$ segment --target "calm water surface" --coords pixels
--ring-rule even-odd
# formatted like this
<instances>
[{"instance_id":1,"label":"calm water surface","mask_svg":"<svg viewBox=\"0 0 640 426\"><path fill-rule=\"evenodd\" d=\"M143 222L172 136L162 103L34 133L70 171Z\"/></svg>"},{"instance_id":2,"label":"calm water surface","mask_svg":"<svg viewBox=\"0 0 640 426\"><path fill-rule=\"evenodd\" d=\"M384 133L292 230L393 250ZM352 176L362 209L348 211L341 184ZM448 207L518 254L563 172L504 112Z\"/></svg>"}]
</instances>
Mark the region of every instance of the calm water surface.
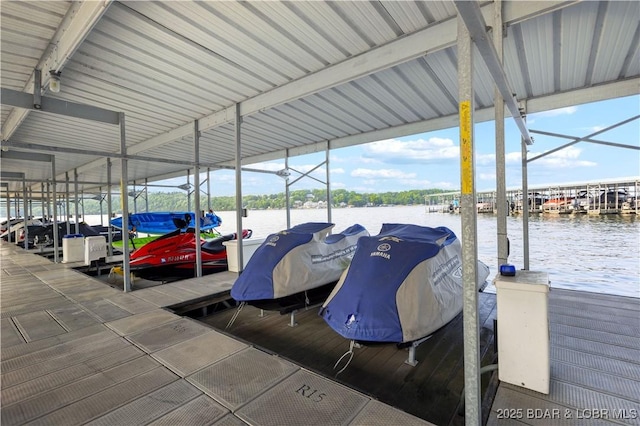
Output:
<instances>
[{"instance_id":1,"label":"calm water surface","mask_svg":"<svg viewBox=\"0 0 640 426\"><path fill-rule=\"evenodd\" d=\"M530 270L548 271L552 287L564 288L634 297L640 297L640 222L635 216L531 215L529 223L530 255ZM361 224L373 235L378 234L382 223L408 223L430 227L447 226L461 238L461 215L444 213L427 213L424 206L395 206L397 207L343 208L332 210L332 222L336 224L333 232L339 232L355 223ZM492 269L492 278L497 272L496 215L482 213L478 218L478 257ZM253 229L253 238L260 238L287 228L285 210L251 210L243 221L243 227ZM515 216L506 218L511 251L509 261L519 269L523 268L522 217ZM291 225L315 221L327 221L327 211L323 209L300 209L291 211ZM234 232L236 228L235 212L221 211L217 214L224 220L219 232L226 233ZM91 224L90 215L85 219ZM492 285L487 291L495 291Z\"/></svg>"},{"instance_id":2,"label":"calm water surface","mask_svg":"<svg viewBox=\"0 0 640 426\"><path fill-rule=\"evenodd\" d=\"M533 215L529 219L530 261L530 270L548 271L552 287L556 287L635 297L640 297L640 222L635 216ZM355 223L362 224L373 236L379 233L382 223L409 223L432 227L445 225L461 237L461 215L444 213L427 213L424 206L398 206L396 207L346 208L332 209L332 222L336 224L333 232L339 232ZM480 214L478 218L478 258L489 265L494 277L497 272L497 258L496 215ZM263 237L286 228L286 212L282 210L257 210L248 212L248 217L243 219L243 226L254 231L254 237ZM522 217L507 217L507 227L511 250L509 261L519 269L523 267ZM299 209L291 211L291 224L327 220L327 211L322 209ZM235 212L217 212L223 219L222 232L235 230ZM487 290L495 291L492 286Z\"/></svg>"}]
</instances>

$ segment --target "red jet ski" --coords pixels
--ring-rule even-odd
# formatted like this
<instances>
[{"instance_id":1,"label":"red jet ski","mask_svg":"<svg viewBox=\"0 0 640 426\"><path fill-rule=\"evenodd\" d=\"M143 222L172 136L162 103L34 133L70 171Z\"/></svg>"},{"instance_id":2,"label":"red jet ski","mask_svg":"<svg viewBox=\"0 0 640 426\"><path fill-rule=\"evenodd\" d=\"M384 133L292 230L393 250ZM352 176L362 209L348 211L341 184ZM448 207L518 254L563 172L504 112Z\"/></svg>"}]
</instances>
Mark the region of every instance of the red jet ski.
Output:
<instances>
[{"instance_id":1,"label":"red jet ski","mask_svg":"<svg viewBox=\"0 0 640 426\"><path fill-rule=\"evenodd\" d=\"M179 230L166 234L151 242L144 245L133 252L130 257L130 271L140 278L159 281L194 277L196 265L196 236L193 228L189 228L186 232ZM228 270L226 248L222 242L237 239L237 234L233 233L208 240L200 238L202 262L202 274L208 274ZM252 231L244 229L242 239L251 238Z\"/></svg>"}]
</instances>

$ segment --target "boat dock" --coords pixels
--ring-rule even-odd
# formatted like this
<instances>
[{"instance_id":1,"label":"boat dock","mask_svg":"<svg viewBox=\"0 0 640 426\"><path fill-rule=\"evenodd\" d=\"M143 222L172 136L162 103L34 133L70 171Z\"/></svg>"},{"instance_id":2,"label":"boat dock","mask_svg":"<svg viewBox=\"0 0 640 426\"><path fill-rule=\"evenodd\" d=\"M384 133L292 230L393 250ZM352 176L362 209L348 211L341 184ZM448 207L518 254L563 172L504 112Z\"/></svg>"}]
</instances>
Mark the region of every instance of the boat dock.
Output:
<instances>
[{"instance_id":1,"label":"boat dock","mask_svg":"<svg viewBox=\"0 0 640 426\"><path fill-rule=\"evenodd\" d=\"M201 322L177 314L165 307L174 306L179 310L189 306L201 311L204 300L213 305L226 298L237 273L227 272L123 293L99 280L10 244L2 243L0 250L2 264L1 295L1 417L3 425L41 424L214 424L218 425L303 424L333 424L356 425L383 424L428 425L426 421L384 404L365 394L344 386L281 357L224 334Z\"/></svg>"},{"instance_id":2,"label":"boat dock","mask_svg":"<svg viewBox=\"0 0 640 426\"><path fill-rule=\"evenodd\" d=\"M519 189L510 189L506 190L507 207L510 214L521 214L527 204L530 213L539 214L573 214L606 215L614 214L629 215L640 214L640 180L626 180L624 181L599 182L528 187L528 204L523 202L523 191ZM460 192L455 192L428 195L425 199L427 213L459 213ZM496 203L497 197L496 191L477 191L477 213L497 213Z\"/></svg>"},{"instance_id":3,"label":"boat dock","mask_svg":"<svg viewBox=\"0 0 640 426\"><path fill-rule=\"evenodd\" d=\"M236 310L229 305L228 292L238 274L227 272L145 288L126 293L90 276L3 242L0 246L2 327L1 344L2 421L3 425L38 424L283 424L414 425L430 423L452 425L465 424L459 412L462 387L462 324L460 316L416 348L416 367L406 364L408 350L386 345L357 348L347 368L336 377L333 365L349 348L348 342L331 332L313 309L297 312L297 327L290 327L290 317L245 306L229 329L224 330ZM549 299L551 342L551 392L545 395L498 381L495 371L483 375L483 419L489 424L549 424L552 415L555 424L640 424L640 303L638 299L551 288ZM482 365L495 363L494 333L495 294L480 294Z\"/></svg>"},{"instance_id":4,"label":"boat dock","mask_svg":"<svg viewBox=\"0 0 640 426\"><path fill-rule=\"evenodd\" d=\"M546 395L517 386L501 382L494 400L488 424L493 425L511 424L516 425L575 425L640 424L640 299L627 297L553 288L549 294L550 350L551 372L550 393Z\"/></svg>"}]
</instances>

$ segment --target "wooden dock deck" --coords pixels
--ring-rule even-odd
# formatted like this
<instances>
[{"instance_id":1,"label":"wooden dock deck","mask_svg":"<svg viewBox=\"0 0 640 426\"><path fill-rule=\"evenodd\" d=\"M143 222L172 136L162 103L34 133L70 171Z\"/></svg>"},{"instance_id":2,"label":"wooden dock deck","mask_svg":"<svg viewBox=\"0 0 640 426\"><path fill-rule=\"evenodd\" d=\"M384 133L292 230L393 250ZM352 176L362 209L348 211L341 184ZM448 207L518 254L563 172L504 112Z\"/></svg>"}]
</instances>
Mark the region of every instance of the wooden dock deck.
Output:
<instances>
[{"instance_id":1,"label":"wooden dock deck","mask_svg":"<svg viewBox=\"0 0 640 426\"><path fill-rule=\"evenodd\" d=\"M349 342L331 329L318 314L318 307L300 311L296 315L297 326L291 328L289 315L282 315L274 311L265 311L262 317L260 309L247 305L241 309L234 323L226 330L229 334L280 356L376 398L383 402L438 425L464 424L464 418L457 413L464 384L463 370L462 315L458 315L454 320L416 348L417 366L412 366L404 362L408 359L408 349L399 349L393 344L366 346L355 348L352 360L342 373L335 375L347 362L341 362L335 370L334 365L349 349ZM495 359L493 328L496 304L495 294L480 293L481 348L482 364L491 364ZM200 319L223 332L236 309L216 313ZM486 376L482 387L489 407L496 389L488 389L490 375Z\"/></svg>"},{"instance_id":2,"label":"wooden dock deck","mask_svg":"<svg viewBox=\"0 0 640 426\"><path fill-rule=\"evenodd\" d=\"M506 383L500 383L491 412L488 425L510 424L517 425L581 425L640 424L640 299L634 298L552 288L549 295L549 313L551 344L550 358L551 364L550 394L546 395Z\"/></svg>"},{"instance_id":3,"label":"wooden dock deck","mask_svg":"<svg viewBox=\"0 0 640 426\"><path fill-rule=\"evenodd\" d=\"M306 424L329 425L425 425L429 423L314 373L284 359L227 336L200 322L180 316L162 307L227 293L238 274L228 272L141 289L126 294L94 278L10 244L0 243L1 278L0 283L1 332L0 343L1 421L3 425L43 424L142 425L297 425Z\"/></svg>"},{"instance_id":4,"label":"wooden dock deck","mask_svg":"<svg viewBox=\"0 0 640 426\"><path fill-rule=\"evenodd\" d=\"M321 425L464 424L464 419L456 414L462 385L462 347L458 342L462 323L459 317L417 348L415 368L404 363L408 352L389 345L358 348L349 366L334 380L333 364L348 350L348 343L323 324L315 309L297 313L298 327L289 327L289 317L272 312L260 319L259 310L245 307L228 332L222 332L234 310L221 311L198 321L163 308L226 294L238 275L230 272L141 289L126 294L98 280L11 245L0 242L0 342L1 420L3 425L40 424L128 424ZM549 297L551 344L551 392L547 396L498 381L490 372L482 379L485 392L484 417L488 424L640 424L640 299L557 289L553 285ZM480 294L482 365L494 363L493 320L496 316L495 295Z\"/></svg>"}]
</instances>

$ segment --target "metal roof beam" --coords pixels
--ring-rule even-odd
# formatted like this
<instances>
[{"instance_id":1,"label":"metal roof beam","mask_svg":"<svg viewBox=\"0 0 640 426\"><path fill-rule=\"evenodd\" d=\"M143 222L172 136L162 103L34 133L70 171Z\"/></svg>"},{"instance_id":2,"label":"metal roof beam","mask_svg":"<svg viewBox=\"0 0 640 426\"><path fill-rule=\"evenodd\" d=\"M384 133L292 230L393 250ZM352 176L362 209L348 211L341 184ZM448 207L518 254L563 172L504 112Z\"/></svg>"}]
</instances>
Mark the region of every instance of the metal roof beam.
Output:
<instances>
[{"instance_id":1,"label":"metal roof beam","mask_svg":"<svg viewBox=\"0 0 640 426\"><path fill-rule=\"evenodd\" d=\"M8 141L2 141L2 148L11 148L9 147L38 151L58 152L62 153L104 157L113 158L125 158L128 160L134 160L172 164L182 164L186 166L194 166L198 163L194 161L184 161L166 158L147 157L139 155L122 154L118 152L104 151L93 151L85 149L75 148L68 148L57 146L44 145L32 143L23 143ZM220 168L217 164L201 163L199 165L205 167ZM25 159L30 156L35 154L25 154ZM9 153L6 150L2 155ZM81 170L77 166L76 170ZM49 157L54 157L50 155Z\"/></svg>"},{"instance_id":2,"label":"metal roof beam","mask_svg":"<svg viewBox=\"0 0 640 426\"><path fill-rule=\"evenodd\" d=\"M49 97L41 96L40 103L36 106L36 97L35 95L6 88L0 88L1 104L8 105L26 110L31 110L68 116L76 118L84 119L116 125L119 124L119 113L98 107L71 102Z\"/></svg>"},{"instance_id":3,"label":"metal roof beam","mask_svg":"<svg viewBox=\"0 0 640 426\"><path fill-rule=\"evenodd\" d=\"M51 179L46 180L33 178L29 179L15 178L7 177L3 180L12 181L23 180L28 183L41 183L46 181L51 182ZM78 180L78 184L87 185L95 185L97 186L106 184L104 182L82 181ZM56 184L60 186L64 185L64 182L56 180ZM32 193L39 193L40 191L31 190Z\"/></svg>"},{"instance_id":4,"label":"metal roof beam","mask_svg":"<svg viewBox=\"0 0 640 426\"><path fill-rule=\"evenodd\" d=\"M589 142L609 146L629 149L640 150L640 146L637 146L625 144L611 142L598 140L586 137L585 137L580 141L585 142ZM530 129L531 133L539 134L543 135L575 140L576 138L573 136L543 131L539 131Z\"/></svg>"},{"instance_id":5,"label":"metal roof beam","mask_svg":"<svg viewBox=\"0 0 640 426\"><path fill-rule=\"evenodd\" d=\"M322 91L373 73L446 48L455 45L457 38L457 26L455 16L448 20L428 27L380 46L309 75L253 97L240 104L242 116L262 111L272 107ZM503 15L505 25L509 25L566 7L577 2L573 1L547 1L543 2L507 2ZM129 152L139 152L154 148L191 134L192 124L188 123L166 133L156 136L129 148ZM233 121L235 116L235 106L231 106L199 119L199 129L204 131ZM493 4L489 3L479 8L489 22L493 22ZM509 98L514 97L509 92ZM520 116L519 111L516 116Z\"/></svg>"},{"instance_id":6,"label":"metal roof beam","mask_svg":"<svg viewBox=\"0 0 640 426\"><path fill-rule=\"evenodd\" d=\"M6 148L10 147L30 150L34 150L72 154L113 158L125 158L129 160L173 164L178 164L195 167L196 166L213 168L218 169L234 169L234 167L217 164L191 161L183 161L179 160L150 157L117 153L105 151L94 151L37 144L27 143L21 143L8 141L4 141L2 146ZM1 158L22 160L35 161L44 161L51 162L54 156L46 154L26 153L18 151L1 151ZM242 168L243 171L247 171L272 174L276 174L279 172L248 168ZM82 171L80 168L76 168L77 171Z\"/></svg>"},{"instance_id":7,"label":"metal roof beam","mask_svg":"<svg viewBox=\"0 0 640 426\"><path fill-rule=\"evenodd\" d=\"M24 179L25 175L23 172L13 172L1 171L0 174L0 178L3 179L9 180L20 179Z\"/></svg>"},{"instance_id":8,"label":"metal roof beam","mask_svg":"<svg viewBox=\"0 0 640 426\"><path fill-rule=\"evenodd\" d=\"M110 5L111 0L103 0L99 1L73 1L60 26L50 41L51 49L47 49L35 68L42 70L42 87L48 87L50 76L49 71L60 72L69 59ZM14 109L8 117L2 130L2 139L7 140L11 137L29 113L30 109ZM35 70L25 85L23 91L29 93L34 92Z\"/></svg>"},{"instance_id":9,"label":"metal roof beam","mask_svg":"<svg viewBox=\"0 0 640 426\"><path fill-rule=\"evenodd\" d=\"M556 94L553 94L527 100L527 106L528 114L547 111L553 109L633 95L637 94L637 89L640 82L640 77L608 84ZM375 141L406 136L456 127L458 123L457 113L448 116L411 123L338 138L330 140L332 149L342 148ZM295 156L324 151L326 147L326 141L321 141L316 143L289 149L290 156ZM280 159L285 156L281 149L276 151L250 157L244 158L242 163L249 164ZM474 119L476 123L494 120L495 115L493 107L475 110Z\"/></svg>"},{"instance_id":10,"label":"metal roof beam","mask_svg":"<svg viewBox=\"0 0 640 426\"><path fill-rule=\"evenodd\" d=\"M34 153L29 153L17 151L2 151L0 154L0 158L4 160L8 159L17 160L33 161L48 162L52 162L53 155Z\"/></svg>"},{"instance_id":11,"label":"metal roof beam","mask_svg":"<svg viewBox=\"0 0 640 426\"><path fill-rule=\"evenodd\" d=\"M519 107L507 78L506 74L493 44L487 34L487 26L478 1L462 0L454 0L455 5L461 18L464 22L470 34L472 39L485 63L493 79L523 138L528 145L534 144L526 126L524 115L520 112Z\"/></svg>"},{"instance_id":12,"label":"metal roof beam","mask_svg":"<svg viewBox=\"0 0 640 426\"><path fill-rule=\"evenodd\" d=\"M640 118L640 115L637 115L630 118L595 132L583 137L579 138L575 138L573 141L551 150L545 152L535 157L527 159L527 162L531 162L546 156L554 153L589 138L608 131L625 124Z\"/></svg>"}]
</instances>

